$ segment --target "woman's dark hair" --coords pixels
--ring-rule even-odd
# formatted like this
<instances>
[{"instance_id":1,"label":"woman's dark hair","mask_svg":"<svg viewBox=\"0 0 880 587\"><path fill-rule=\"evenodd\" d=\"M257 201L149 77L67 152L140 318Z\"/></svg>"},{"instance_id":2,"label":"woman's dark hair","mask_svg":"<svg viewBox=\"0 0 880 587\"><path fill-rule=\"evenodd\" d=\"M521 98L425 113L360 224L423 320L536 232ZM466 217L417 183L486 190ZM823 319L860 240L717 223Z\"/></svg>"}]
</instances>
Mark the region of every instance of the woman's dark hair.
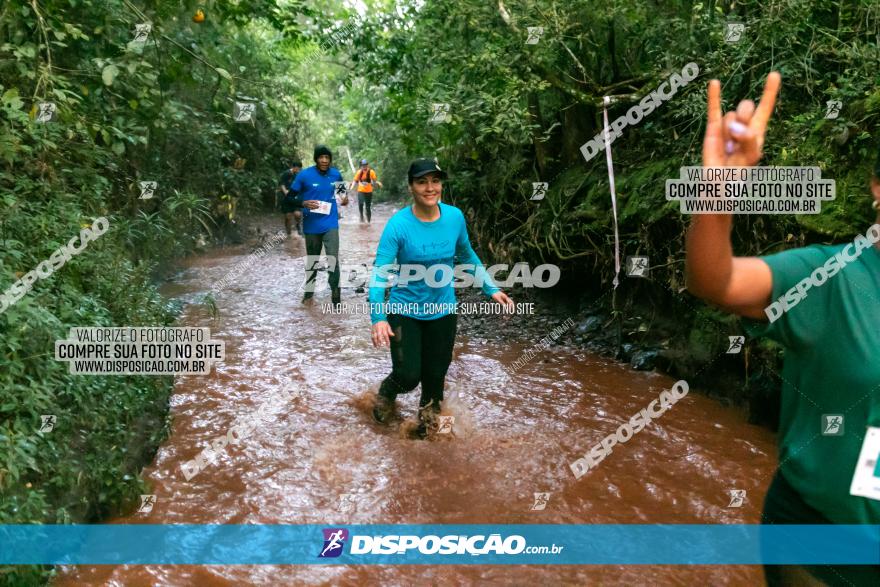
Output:
<instances>
[{"instance_id":1,"label":"woman's dark hair","mask_svg":"<svg viewBox=\"0 0 880 587\"><path fill-rule=\"evenodd\" d=\"M878 147L877 152L877 158L874 165L873 173L874 177L880 179L880 147Z\"/></svg>"}]
</instances>

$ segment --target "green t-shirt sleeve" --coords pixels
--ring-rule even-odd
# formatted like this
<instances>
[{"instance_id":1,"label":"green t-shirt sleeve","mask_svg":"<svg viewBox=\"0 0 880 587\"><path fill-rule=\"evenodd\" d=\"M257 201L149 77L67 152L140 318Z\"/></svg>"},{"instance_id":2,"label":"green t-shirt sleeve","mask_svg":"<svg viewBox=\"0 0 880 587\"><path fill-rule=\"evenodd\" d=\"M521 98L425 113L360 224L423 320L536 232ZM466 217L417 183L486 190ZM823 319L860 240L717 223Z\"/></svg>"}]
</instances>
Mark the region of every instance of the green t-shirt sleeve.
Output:
<instances>
[{"instance_id":1,"label":"green t-shirt sleeve","mask_svg":"<svg viewBox=\"0 0 880 587\"><path fill-rule=\"evenodd\" d=\"M764 336L776 341L788 348L795 348L815 345L820 343L827 321L835 315L832 300L834 293L833 280L840 278L837 274L818 287L812 285L794 306L780 314L773 322L744 319L743 324L747 333L754 337ZM772 277L771 304L779 300L817 269L822 266L834 251L829 251L829 247L816 245L782 252L760 258L770 266Z\"/></svg>"}]
</instances>

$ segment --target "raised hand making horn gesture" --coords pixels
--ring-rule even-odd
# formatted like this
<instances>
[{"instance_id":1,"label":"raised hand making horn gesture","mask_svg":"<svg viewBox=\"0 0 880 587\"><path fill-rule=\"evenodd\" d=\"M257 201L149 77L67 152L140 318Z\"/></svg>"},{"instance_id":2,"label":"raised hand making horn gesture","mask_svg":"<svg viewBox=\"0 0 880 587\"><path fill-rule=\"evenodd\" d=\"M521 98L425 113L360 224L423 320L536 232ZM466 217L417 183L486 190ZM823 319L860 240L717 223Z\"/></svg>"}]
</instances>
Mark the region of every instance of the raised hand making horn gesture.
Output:
<instances>
[{"instance_id":1,"label":"raised hand making horn gesture","mask_svg":"<svg viewBox=\"0 0 880 587\"><path fill-rule=\"evenodd\" d=\"M773 111L782 79L778 72L771 72L767 78L762 98L757 108L752 100L742 100L735 110L722 115L721 102L721 85L719 80L711 80L708 89L708 119L703 147L703 167L739 166L752 166L757 164L761 157L765 134L769 119Z\"/></svg>"},{"instance_id":2,"label":"raised hand making horn gesture","mask_svg":"<svg viewBox=\"0 0 880 587\"><path fill-rule=\"evenodd\" d=\"M706 214L693 217L687 240L687 261L688 289L693 294L741 315L759 319L764 318L764 309L769 302L772 286L771 272L766 263L756 258L734 258L730 238L732 219L731 214ZM773 71L768 76L758 108L751 100L741 100L736 110L723 115L721 105L721 83L712 79L709 84L707 105L708 117L703 147L703 167L753 166L761 159L767 125L773 111L781 80L779 73Z\"/></svg>"},{"instance_id":3,"label":"raised hand making horn gesture","mask_svg":"<svg viewBox=\"0 0 880 587\"><path fill-rule=\"evenodd\" d=\"M838 245L815 245L790 249L760 257L733 257L731 240L732 214L695 214L687 236L688 289L695 295L748 319L739 323L750 336L770 338L785 347L779 413L779 467L767 491L760 522L777 525L880 525L880 488L876 483L876 456L880 446L879 361L869 360L880 347L880 305L876 293L880 279L880 223ZM760 161L767 127L780 86L780 75L774 72L768 75L759 105L743 99L734 111L722 115L720 82L711 80L708 90L708 119L703 148L704 167L752 167ZM880 585L880 566L875 564L786 566L769 564L764 567L767 585ZM880 208L880 152L870 184L876 208ZM728 175L705 172L710 181ZM739 326L729 332L739 334Z\"/></svg>"}]
</instances>

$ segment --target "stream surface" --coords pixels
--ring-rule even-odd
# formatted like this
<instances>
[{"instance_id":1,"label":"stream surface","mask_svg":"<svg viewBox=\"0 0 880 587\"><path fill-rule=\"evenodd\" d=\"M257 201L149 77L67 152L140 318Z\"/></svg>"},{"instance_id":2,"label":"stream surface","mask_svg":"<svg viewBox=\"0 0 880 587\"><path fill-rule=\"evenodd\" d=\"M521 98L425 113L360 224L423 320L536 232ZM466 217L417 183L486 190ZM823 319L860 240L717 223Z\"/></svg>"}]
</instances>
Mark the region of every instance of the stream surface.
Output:
<instances>
[{"instance_id":1,"label":"stream surface","mask_svg":"<svg viewBox=\"0 0 880 587\"><path fill-rule=\"evenodd\" d=\"M322 314L322 303L330 302L330 290L320 291L311 305L300 304L305 249L303 240L295 236L272 248L264 257L215 295L217 316L199 300L252 254L254 245L220 249L185 260L183 271L162 291L187 303L179 325L210 327L212 338L225 341L226 358L209 375L177 377L172 398L173 431L143 475L158 500L150 513L134 513L108 522L130 524L401 524L405 523L484 524L706 524L759 523L762 501L776 465L773 433L748 423L743 411L723 406L692 389L687 396L578 480L568 466L675 382L657 373L641 372L581 350L555 347L534 358L508 379L503 371L534 343L499 344L459 334L447 380L444 414L455 415L455 434L418 442L404 434L415 416L418 391L397 398L402 422L388 429L374 424L368 414L374 392L390 370L389 350L372 347L368 314ZM764 581L760 567L738 566L258 566L124 566L62 567L55 585L165 586L298 585L760 585ZM340 228L342 262L371 261L382 229L395 207L375 206L372 225L360 224L350 205ZM216 461L187 482L180 468L219 436L261 409L260 424L240 443L227 446ZM262 231L275 234L282 226L280 215L258 218ZM731 489L746 489L747 497L742 507L729 507ZM536 491L551 493L544 511L531 511ZM290 382L301 396L281 402L282 386ZM343 302L366 302L366 295L343 289Z\"/></svg>"}]
</instances>

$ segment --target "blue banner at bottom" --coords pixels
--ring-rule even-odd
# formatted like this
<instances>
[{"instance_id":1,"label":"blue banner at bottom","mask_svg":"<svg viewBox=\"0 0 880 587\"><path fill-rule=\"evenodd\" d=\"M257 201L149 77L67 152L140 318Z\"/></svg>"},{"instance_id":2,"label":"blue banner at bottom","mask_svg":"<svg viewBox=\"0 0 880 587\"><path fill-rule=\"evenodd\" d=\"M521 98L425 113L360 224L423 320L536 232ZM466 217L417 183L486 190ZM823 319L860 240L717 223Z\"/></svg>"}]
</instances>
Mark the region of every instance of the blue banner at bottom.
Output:
<instances>
[{"instance_id":1,"label":"blue banner at bottom","mask_svg":"<svg viewBox=\"0 0 880 587\"><path fill-rule=\"evenodd\" d=\"M880 525L491 525L9 525L0 525L0 564L294 564L535 564L600 565L857 564L880 565Z\"/></svg>"}]
</instances>

